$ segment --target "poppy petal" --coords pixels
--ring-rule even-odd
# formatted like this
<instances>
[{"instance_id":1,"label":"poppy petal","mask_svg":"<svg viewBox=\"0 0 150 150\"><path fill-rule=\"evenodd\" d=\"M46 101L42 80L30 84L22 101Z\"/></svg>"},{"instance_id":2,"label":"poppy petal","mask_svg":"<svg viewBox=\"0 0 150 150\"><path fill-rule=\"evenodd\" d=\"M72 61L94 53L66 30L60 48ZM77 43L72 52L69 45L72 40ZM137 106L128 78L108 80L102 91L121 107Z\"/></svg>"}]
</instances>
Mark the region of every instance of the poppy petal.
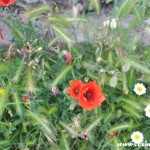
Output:
<instances>
[{"instance_id":1,"label":"poppy petal","mask_svg":"<svg viewBox=\"0 0 150 150\"><path fill-rule=\"evenodd\" d=\"M14 3L16 0L0 0L0 6L8 6Z\"/></svg>"}]
</instances>

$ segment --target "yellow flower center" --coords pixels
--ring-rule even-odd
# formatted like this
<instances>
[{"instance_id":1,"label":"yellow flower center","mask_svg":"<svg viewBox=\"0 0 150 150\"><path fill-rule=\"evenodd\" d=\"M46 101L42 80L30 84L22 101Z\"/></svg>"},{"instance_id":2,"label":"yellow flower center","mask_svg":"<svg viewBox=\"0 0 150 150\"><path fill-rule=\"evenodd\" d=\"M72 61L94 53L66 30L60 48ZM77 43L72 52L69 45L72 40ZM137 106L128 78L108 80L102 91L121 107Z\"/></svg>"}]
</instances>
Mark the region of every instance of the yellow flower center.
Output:
<instances>
[{"instance_id":1,"label":"yellow flower center","mask_svg":"<svg viewBox=\"0 0 150 150\"><path fill-rule=\"evenodd\" d=\"M142 92L142 87L138 87L137 90L138 92Z\"/></svg>"},{"instance_id":2,"label":"yellow flower center","mask_svg":"<svg viewBox=\"0 0 150 150\"><path fill-rule=\"evenodd\" d=\"M150 114L150 110L149 108L149 112Z\"/></svg>"},{"instance_id":3,"label":"yellow flower center","mask_svg":"<svg viewBox=\"0 0 150 150\"><path fill-rule=\"evenodd\" d=\"M135 135L135 139L138 140L139 140L140 136L139 135Z\"/></svg>"}]
</instances>

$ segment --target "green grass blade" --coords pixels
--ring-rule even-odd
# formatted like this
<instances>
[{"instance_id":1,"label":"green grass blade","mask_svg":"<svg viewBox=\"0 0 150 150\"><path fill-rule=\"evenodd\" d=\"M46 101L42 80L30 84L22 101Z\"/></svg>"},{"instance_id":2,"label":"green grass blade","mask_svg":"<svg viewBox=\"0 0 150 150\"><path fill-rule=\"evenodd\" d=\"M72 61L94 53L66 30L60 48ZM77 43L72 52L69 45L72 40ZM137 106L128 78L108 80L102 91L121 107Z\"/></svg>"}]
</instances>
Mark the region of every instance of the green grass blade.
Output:
<instances>
[{"instance_id":1,"label":"green grass blade","mask_svg":"<svg viewBox=\"0 0 150 150\"><path fill-rule=\"evenodd\" d=\"M62 25L66 27L70 26L69 25L69 23L65 18L55 17L46 17L46 19L53 23L60 25Z\"/></svg>"},{"instance_id":2,"label":"green grass blade","mask_svg":"<svg viewBox=\"0 0 150 150\"><path fill-rule=\"evenodd\" d=\"M2 116L6 106L8 98L9 98L9 94L10 88L8 85L4 90L5 90L4 95L0 95L0 121L2 117Z\"/></svg>"},{"instance_id":3,"label":"green grass blade","mask_svg":"<svg viewBox=\"0 0 150 150\"><path fill-rule=\"evenodd\" d=\"M78 136L78 134L65 123L61 121L59 121L60 126L61 125L70 132L70 133L75 135Z\"/></svg>"},{"instance_id":4,"label":"green grass blade","mask_svg":"<svg viewBox=\"0 0 150 150\"><path fill-rule=\"evenodd\" d=\"M20 81L19 80L23 71L24 67L24 58L21 62L20 66L19 66L17 71L16 71L15 75L12 80L16 83Z\"/></svg>"},{"instance_id":5,"label":"green grass blade","mask_svg":"<svg viewBox=\"0 0 150 150\"><path fill-rule=\"evenodd\" d=\"M17 91L15 90L13 94L13 96L15 104L17 114L21 117L19 118L23 118L23 110L20 103L21 102L18 95Z\"/></svg>"},{"instance_id":6,"label":"green grass blade","mask_svg":"<svg viewBox=\"0 0 150 150\"><path fill-rule=\"evenodd\" d=\"M65 41L69 44L73 43L73 42L67 35L62 32L62 30L57 27L53 25L50 25L50 27L60 35L63 39Z\"/></svg>"},{"instance_id":7,"label":"green grass blade","mask_svg":"<svg viewBox=\"0 0 150 150\"><path fill-rule=\"evenodd\" d=\"M3 63L1 63L0 66L0 73L7 72L9 71L9 66Z\"/></svg>"},{"instance_id":8,"label":"green grass blade","mask_svg":"<svg viewBox=\"0 0 150 150\"><path fill-rule=\"evenodd\" d=\"M146 73L144 74L150 75L150 70L146 67L137 62L137 61L130 58L122 58L122 61L125 62L129 64L135 69L141 72L142 73Z\"/></svg>"},{"instance_id":9,"label":"green grass blade","mask_svg":"<svg viewBox=\"0 0 150 150\"><path fill-rule=\"evenodd\" d=\"M68 142L64 134L62 132L62 139L64 144L65 150L70 150L70 147Z\"/></svg>"},{"instance_id":10,"label":"green grass blade","mask_svg":"<svg viewBox=\"0 0 150 150\"><path fill-rule=\"evenodd\" d=\"M114 131L119 131L127 129L132 127L134 125L127 123L122 124L116 125L112 127L108 130L108 133L110 133Z\"/></svg>"},{"instance_id":11,"label":"green grass blade","mask_svg":"<svg viewBox=\"0 0 150 150\"><path fill-rule=\"evenodd\" d=\"M39 6L41 7L32 8L32 9L25 12L24 15L25 17L30 18L31 18L31 19L36 17L36 16L45 12L52 12L54 11L50 8L52 7L46 6Z\"/></svg>"},{"instance_id":12,"label":"green grass blade","mask_svg":"<svg viewBox=\"0 0 150 150\"><path fill-rule=\"evenodd\" d=\"M26 115L35 121L38 125L42 126L42 128L46 137L51 141L51 144L56 146L55 142L56 140L56 138L52 130L49 126L48 124L48 120L42 116L38 114L32 112L28 110L27 109Z\"/></svg>"},{"instance_id":13,"label":"green grass blade","mask_svg":"<svg viewBox=\"0 0 150 150\"><path fill-rule=\"evenodd\" d=\"M99 117L94 121L87 127L82 131L87 131L88 132L92 130L99 122L102 118L102 117L103 116Z\"/></svg>"},{"instance_id":14,"label":"green grass blade","mask_svg":"<svg viewBox=\"0 0 150 150\"><path fill-rule=\"evenodd\" d=\"M134 0L125 0L121 7L120 6L119 13L119 17L121 17L128 12L129 12L134 5Z\"/></svg>"},{"instance_id":15,"label":"green grass blade","mask_svg":"<svg viewBox=\"0 0 150 150\"><path fill-rule=\"evenodd\" d=\"M54 80L51 85L51 87L57 86L58 83L65 77L67 73L72 72L70 71L74 68L71 66L72 65L65 67Z\"/></svg>"},{"instance_id":16,"label":"green grass blade","mask_svg":"<svg viewBox=\"0 0 150 150\"><path fill-rule=\"evenodd\" d=\"M97 13L98 15L100 12L100 5L99 0L93 0L94 5Z\"/></svg>"}]
</instances>

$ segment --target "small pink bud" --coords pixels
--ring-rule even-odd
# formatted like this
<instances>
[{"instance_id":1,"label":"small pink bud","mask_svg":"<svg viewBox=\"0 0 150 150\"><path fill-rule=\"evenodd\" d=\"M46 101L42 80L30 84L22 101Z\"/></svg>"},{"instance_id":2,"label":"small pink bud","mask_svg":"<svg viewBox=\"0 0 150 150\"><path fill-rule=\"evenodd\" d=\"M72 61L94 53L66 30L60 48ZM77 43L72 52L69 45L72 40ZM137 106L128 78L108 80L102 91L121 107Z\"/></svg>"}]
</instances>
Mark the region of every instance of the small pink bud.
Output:
<instances>
[{"instance_id":1,"label":"small pink bud","mask_svg":"<svg viewBox=\"0 0 150 150\"><path fill-rule=\"evenodd\" d=\"M6 41L5 40L3 36L2 31L0 31L0 38L2 41Z\"/></svg>"},{"instance_id":2,"label":"small pink bud","mask_svg":"<svg viewBox=\"0 0 150 150\"><path fill-rule=\"evenodd\" d=\"M26 53L24 49L21 49L20 54L21 55L25 57L26 55Z\"/></svg>"},{"instance_id":3,"label":"small pink bud","mask_svg":"<svg viewBox=\"0 0 150 150\"><path fill-rule=\"evenodd\" d=\"M55 97L58 93L58 88L56 87L52 87L51 92L52 90L52 92Z\"/></svg>"},{"instance_id":4,"label":"small pink bud","mask_svg":"<svg viewBox=\"0 0 150 150\"><path fill-rule=\"evenodd\" d=\"M69 65L70 65L70 62L72 58L72 53L71 52L67 52L66 57L66 64Z\"/></svg>"},{"instance_id":5,"label":"small pink bud","mask_svg":"<svg viewBox=\"0 0 150 150\"><path fill-rule=\"evenodd\" d=\"M82 133L81 133L80 137L83 139L88 140L88 132L86 131Z\"/></svg>"}]
</instances>

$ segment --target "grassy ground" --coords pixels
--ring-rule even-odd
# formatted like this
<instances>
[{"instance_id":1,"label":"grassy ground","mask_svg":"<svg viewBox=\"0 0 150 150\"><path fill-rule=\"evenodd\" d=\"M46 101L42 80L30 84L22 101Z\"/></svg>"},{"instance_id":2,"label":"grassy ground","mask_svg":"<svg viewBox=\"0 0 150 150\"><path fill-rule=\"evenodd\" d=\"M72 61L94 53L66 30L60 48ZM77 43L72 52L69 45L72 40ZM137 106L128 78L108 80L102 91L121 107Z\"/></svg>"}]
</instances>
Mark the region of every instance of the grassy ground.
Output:
<instances>
[{"instance_id":1,"label":"grassy ground","mask_svg":"<svg viewBox=\"0 0 150 150\"><path fill-rule=\"evenodd\" d=\"M125 149L148 150L149 146L119 146L120 143L126 143L135 144L146 141L150 144L149 138L150 120L149 122L150 112L150 96L149 92L150 88L150 44L143 45L133 32L144 26L149 32L149 15L150 9L148 5L148 0L142 0L138 2L128 0L117 3L115 0L115 5L107 18L104 18L104 24L97 31L93 33L93 40L89 39L88 31L82 34L89 40L78 43L64 32L71 28L73 23L78 27L77 20L84 21L87 19L81 15L76 18L61 15L50 7L45 6L41 6L35 9L25 11L26 22L24 22L16 15L8 14L1 17L0 21L7 25L12 34L12 38L7 45L0 47L0 144L0 149L43 150L57 150L111 150L115 149L118 150ZM79 97L73 98L72 94L68 93L67 90L71 85L71 81L75 82L81 79L82 85L80 88ZM36 18L50 23L46 27L47 33L41 36L42 30L33 23ZM134 15L134 17L126 28L123 23L124 19ZM6 40L5 35L2 30L1 40ZM106 98L102 103L102 94ZM88 108L94 105L94 108L89 111ZM97 101L102 104L98 107ZM91 87L90 83L96 81ZM4 8L0 8L2 13ZM84 106L79 104L84 102ZM90 93L92 97L88 98ZM52 32L55 36L51 36ZM77 88L72 92L76 92ZM96 6L96 11L99 11Z\"/></svg>"}]
</instances>

